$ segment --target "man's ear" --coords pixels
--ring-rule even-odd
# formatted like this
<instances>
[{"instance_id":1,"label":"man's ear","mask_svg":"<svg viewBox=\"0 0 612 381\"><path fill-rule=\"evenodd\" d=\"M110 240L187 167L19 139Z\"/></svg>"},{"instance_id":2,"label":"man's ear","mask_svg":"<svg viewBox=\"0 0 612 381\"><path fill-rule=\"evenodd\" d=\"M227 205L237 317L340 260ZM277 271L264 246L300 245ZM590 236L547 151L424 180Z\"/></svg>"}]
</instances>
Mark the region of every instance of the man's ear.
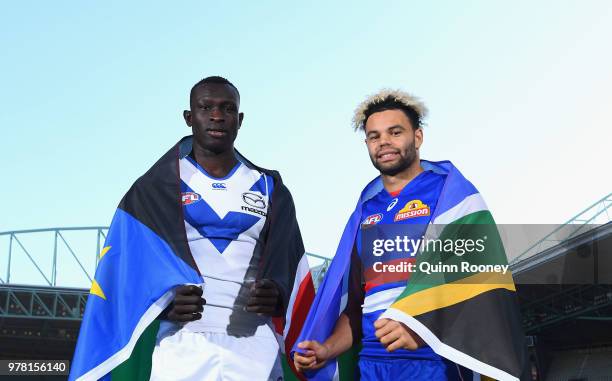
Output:
<instances>
[{"instance_id":1,"label":"man's ear","mask_svg":"<svg viewBox=\"0 0 612 381\"><path fill-rule=\"evenodd\" d=\"M192 118L191 111L187 110L184 110L183 112L183 116L185 121L187 125L187 126L191 127L192 125Z\"/></svg>"},{"instance_id":2,"label":"man's ear","mask_svg":"<svg viewBox=\"0 0 612 381\"><path fill-rule=\"evenodd\" d=\"M419 149L423 142L423 132L422 128L417 128L419 129L416 129L414 134L415 136L415 145L416 149Z\"/></svg>"},{"instance_id":3,"label":"man's ear","mask_svg":"<svg viewBox=\"0 0 612 381\"><path fill-rule=\"evenodd\" d=\"M241 127L244 116L244 113L240 112L239 115L239 120L238 129L240 129L240 127Z\"/></svg>"}]
</instances>

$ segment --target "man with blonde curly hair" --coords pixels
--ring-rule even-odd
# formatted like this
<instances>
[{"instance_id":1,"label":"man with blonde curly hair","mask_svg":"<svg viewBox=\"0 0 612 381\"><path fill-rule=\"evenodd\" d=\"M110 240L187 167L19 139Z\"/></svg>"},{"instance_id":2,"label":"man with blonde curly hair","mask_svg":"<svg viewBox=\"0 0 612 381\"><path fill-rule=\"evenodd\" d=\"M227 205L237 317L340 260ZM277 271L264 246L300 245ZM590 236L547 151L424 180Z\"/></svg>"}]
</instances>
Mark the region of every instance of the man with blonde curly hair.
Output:
<instances>
[{"instance_id":1,"label":"man with blonde curly hair","mask_svg":"<svg viewBox=\"0 0 612 381\"><path fill-rule=\"evenodd\" d=\"M419 160L419 149L423 141L422 120L426 117L428 110L420 100L406 93L399 91L383 90L364 101L356 110L353 123L355 130L364 130L366 135L366 143L371 160L375 168L379 170L386 186L388 182L390 192L399 191L412 179L422 171Z\"/></svg>"},{"instance_id":2,"label":"man with blonde curly hair","mask_svg":"<svg viewBox=\"0 0 612 381\"><path fill-rule=\"evenodd\" d=\"M404 235L413 240L425 237L428 225L436 223L437 216L457 205L467 205L477 199L479 211L488 212L477 191L449 162L429 162L419 158L423 140L423 120L427 114L427 108L419 99L405 92L384 89L368 98L357 107L353 120L353 129L364 131L367 149L372 163L381 174L366 186L344 232L337 252L319 291L294 351L294 365L311 379L324 380L337 377L336 359L353 347L360 347L358 366L359 375L352 374L346 379L377 380L473 380L473 370L508 375L507 369L492 369L496 366L504 367L518 359L516 369L521 368L522 357L520 326L513 299L500 296L498 304L490 303L494 312L490 317L491 327L485 321L479 328L461 313L482 314L477 308L466 307L460 301L431 308L418 323L414 317L393 310L398 300L407 295L407 284L414 280L415 270L396 271L399 265L406 266L415 265L416 248L411 254L380 257L367 248L364 238L378 224L400 228ZM484 333L492 332L500 347L512 347L507 362L502 354L491 351L492 360L481 350L492 341L475 331L479 329ZM417 296L411 299L417 303L432 302ZM468 343L464 352L464 341ZM450 310L446 307L463 309Z\"/></svg>"}]
</instances>

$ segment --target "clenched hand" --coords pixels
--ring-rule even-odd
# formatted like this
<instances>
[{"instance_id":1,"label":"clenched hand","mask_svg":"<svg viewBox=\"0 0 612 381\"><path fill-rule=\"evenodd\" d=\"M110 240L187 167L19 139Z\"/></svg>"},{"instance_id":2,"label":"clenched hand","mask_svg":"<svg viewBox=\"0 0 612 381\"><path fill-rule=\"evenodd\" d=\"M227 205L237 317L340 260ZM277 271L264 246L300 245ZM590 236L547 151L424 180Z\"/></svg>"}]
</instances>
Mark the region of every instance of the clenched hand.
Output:
<instances>
[{"instance_id":1,"label":"clenched hand","mask_svg":"<svg viewBox=\"0 0 612 381\"><path fill-rule=\"evenodd\" d=\"M198 320L202 317L203 307L206 303L206 301L202 296L203 293L202 288L194 285L184 285L176 288L175 298L167 309L165 319L177 322L186 322Z\"/></svg>"},{"instance_id":2,"label":"clenched hand","mask_svg":"<svg viewBox=\"0 0 612 381\"><path fill-rule=\"evenodd\" d=\"M376 329L375 334L387 351L390 352L401 348L405 349L414 350L424 345L424 341L415 333L404 324L390 319L383 318L376 321L375 320L374 327Z\"/></svg>"},{"instance_id":3,"label":"clenched hand","mask_svg":"<svg viewBox=\"0 0 612 381\"><path fill-rule=\"evenodd\" d=\"M280 316L282 313L282 306L281 295L275 282L268 279L262 279L255 282L251 287L249 297L247 301L246 311L269 316Z\"/></svg>"}]
</instances>

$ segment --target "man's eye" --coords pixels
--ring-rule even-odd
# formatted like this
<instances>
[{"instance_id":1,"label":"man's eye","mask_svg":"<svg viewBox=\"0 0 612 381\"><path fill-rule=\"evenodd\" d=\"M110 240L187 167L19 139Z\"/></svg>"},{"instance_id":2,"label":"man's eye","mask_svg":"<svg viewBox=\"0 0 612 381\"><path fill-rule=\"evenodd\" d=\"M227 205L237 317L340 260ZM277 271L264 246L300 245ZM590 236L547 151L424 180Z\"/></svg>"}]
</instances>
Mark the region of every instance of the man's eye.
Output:
<instances>
[{"instance_id":1,"label":"man's eye","mask_svg":"<svg viewBox=\"0 0 612 381\"><path fill-rule=\"evenodd\" d=\"M374 141L379 138L378 137L378 136L369 136L368 139L370 141Z\"/></svg>"}]
</instances>

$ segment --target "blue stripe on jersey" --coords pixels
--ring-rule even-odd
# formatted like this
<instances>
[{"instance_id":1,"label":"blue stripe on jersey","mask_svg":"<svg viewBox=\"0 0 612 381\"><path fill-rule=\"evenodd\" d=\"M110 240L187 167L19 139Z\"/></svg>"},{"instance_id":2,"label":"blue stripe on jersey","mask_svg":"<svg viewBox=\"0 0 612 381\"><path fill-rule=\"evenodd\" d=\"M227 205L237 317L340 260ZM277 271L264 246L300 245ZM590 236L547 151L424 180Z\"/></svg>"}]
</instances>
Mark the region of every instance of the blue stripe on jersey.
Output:
<instances>
[{"instance_id":1,"label":"blue stripe on jersey","mask_svg":"<svg viewBox=\"0 0 612 381\"><path fill-rule=\"evenodd\" d=\"M237 239L239 235L249 229L259 221L260 217L238 212L230 211L221 219L213 209L212 209L203 197L198 202L184 206L185 221L193 227L204 237L210 240L221 254L233 240ZM181 180L181 192L194 192L186 183Z\"/></svg>"},{"instance_id":2,"label":"blue stripe on jersey","mask_svg":"<svg viewBox=\"0 0 612 381\"><path fill-rule=\"evenodd\" d=\"M268 199L272 199L273 183L273 178L269 176L266 176L262 174L260 178L249 190L254 191L260 192L264 196L268 195ZM269 195L267 194L269 191Z\"/></svg>"}]
</instances>

